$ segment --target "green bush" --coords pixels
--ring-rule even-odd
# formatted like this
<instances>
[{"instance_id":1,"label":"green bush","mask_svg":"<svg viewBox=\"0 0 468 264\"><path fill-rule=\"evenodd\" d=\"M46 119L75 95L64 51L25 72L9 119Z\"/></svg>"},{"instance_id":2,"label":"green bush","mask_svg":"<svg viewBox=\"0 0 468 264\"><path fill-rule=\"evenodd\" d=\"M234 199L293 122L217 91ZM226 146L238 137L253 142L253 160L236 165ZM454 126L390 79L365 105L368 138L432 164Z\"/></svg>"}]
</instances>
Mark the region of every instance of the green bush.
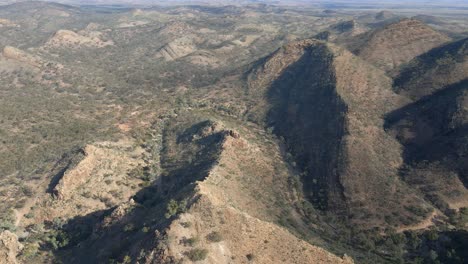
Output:
<instances>
[{"instance_id":1,"label":"green bush","mask_svg":"<svg viewBox=\"0 0 468 264\"><path fill-rule=\"evenodd\" d=\"M124 226L124 231L126 232L130 232L135 230L135 226L131 223L127 224Z\"/></svg>"},{"instance_id":2,"label":"green bush","mask_svg":"<svg viewBox=\"0 0 468 264\"><path fill-rule=\"evenodd\" d=\"M62 231L57 231L55 232L51 232L48 237L46 237L45 241L55 250L62 248L68 245L70 241L68 234Z\"/></svg>"},{"instance_id":3,"label":"green bush","mask_svg":"<svg viewBox=\"0 0 468 264\"><path fill-rule=\"evenodd\" d=\"M191 238L182 240L184 241L182 242L186 245L192 246L196 245L199 241L199 238L197 237L193 237Z\"/></svg>"},{"instance_id":4,"label":"green bush","mask_svg":"<svg viewBox=\"0 0 468 264\"><path fill-rule=\"evenodd\" d=\"M193 249L187 252L186 251L186 255L190 260L195 261L200 261L205 259L208 254L208 250L204 249L200 249L196 248L197 249Z\"/></svg>"},{"instance_id":5,"label":"green bush","mask_svg":"<svg viewBox=\"0 0 468 264\"><path fill-rule=\"evenodd\" d=\"M168 219L175 215L179 213L183 213L185 210L187 205L187 201L185 199L179 202L175 201L177 200L171 199L167 205L167 210L165 216Z\"/></svg>"},{"instance_id":6,"label":"green bush","mask_svg":"<svg viewBox=\"0 0 468 264\"><path fill-rule=\"evenodd\" d=\"M223 239L222 235L218 232L211 232L211 233L206 236L208 237L206 237L208 241L213 242L219 242L223 240Z\"/></svg>"},{"instance_id":7,"label":"green bush","mask_svg":"<svg viewBox=\"0 0 468 264\"><path fill-rule=\"evenodd\" d=\"M39 244L37 243L26 243L24 247L22 251L21 250L21 255L24 259L28 259L32 258L36 256L39 250Z\"/></svg>"}]
</instances>

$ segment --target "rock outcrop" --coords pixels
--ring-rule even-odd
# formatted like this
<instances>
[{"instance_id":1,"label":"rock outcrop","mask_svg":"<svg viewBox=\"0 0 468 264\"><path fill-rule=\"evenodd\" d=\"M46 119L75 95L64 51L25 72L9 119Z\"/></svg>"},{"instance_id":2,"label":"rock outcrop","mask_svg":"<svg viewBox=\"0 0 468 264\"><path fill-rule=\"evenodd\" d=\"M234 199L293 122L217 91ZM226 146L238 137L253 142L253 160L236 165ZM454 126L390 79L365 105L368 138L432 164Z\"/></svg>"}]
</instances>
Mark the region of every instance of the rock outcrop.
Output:
<instances>
[{"instance_id":1,"label":"rock outcrop","mask_svg":"<svg viewBox=\"0 0 468 264\"><path fill-rule=\"evenodd\" d=\"M60 30L55 33L55 35L46 43L46 47L60 47L79 48L80 46L89 47L101 48L106 46L113 45L113 42L110 40L105 41L100 38L101 34L98 32L93 32L87 35L81 35L73 31L67 30Z\"/></svg>"},{"instance_id":2,"label":"rock outcrop","mask_svg":"<svg viewBox=\"0 0 468 264\"><path fill-rule=\"evenodd\" d=\"M5 27L18 27L18 25L11 21L7 19L4 19L0 18L0 28Z\"/></svg>"},{"instance_id":3,"label":"rock outcrop","mask_svg":"<svg viewBox=\"0 0 468 264\"><path fill-rule=\"evenodd\" d=\"M348 257L340 257L297 237L289 230L276 224L284 210L295 210L294 203L290 198L293 192L288 189L289 174L287 166L281 158L280 149L272 144L263 144L263 132L250 131L245 134L239 131L246 131L241 124L236 122L236 130L227 128L222 122L207 120L200 120L189 114L183 114L168 122L164 135L161 165L165 172L155 184L142 190L129 202L124 203L114 209L98 224L94 226L94 234L74 248L77 257L73 263L96 262L109 259L109 254L119 259L127 255L144 263L158 263L192 262L202 259L204 263L245 263L252 260L258 263L275 263L287 260L293 263L337 263L350 264L354 261ZM99 241L122 240L131 242L121 245L121 254L115 252L112 245ZM129 229L144 228L144 233L130 231L122 232L122 228ZM283 204L280 209L275 204ZM103 245L95 248L96 243Z\"/></svg>"},{"instance_id":4,"label":"rock outcrop","mask_svg":"<svg viewBox=\"0 0 468 264\"><path fill-rule=\"evenodd\" d=\"M158 52L156 56L158 58L162 58L167 61L172 61L190 54L194 52L196 49L196 47L193 41L190 37L181 37L167 44L161 48Z\"/></svg>"},{"instance_id":5,"label":"rock outcrop","mask_svg":"<svg viewBox=\"0 0 468 264\"><path fill-rule=\"evenodd\" d=\"M251 261L258 263L276 263L286 259L292 263L316 263L320 264L331 263L353 263L352 259L339 257L321 248L312 245L296 237L288 230L273 223L278 216L273 208L273 203L283 203L286 208L292 205L287 199L287 173L278 173L285 168L285 164L277 159L279 150L249 141L237 131L224 128L222 124L207 122L196 134L202 136L194 138L199 142L206 142L207 138L220 134L222 137L217 145L222 150L218 153L217 160L207 173L205 178L196 182L195 191L193 195L196 199L188 198L195 201L187 210L171 223L165 232L168 238L166 256L155 259L172 259L176 261L181 261L187 258L187 254L193 246L179 242L191 238L199 238L196 247L208 249L205 263L230 263L234 260L240 263ZM216 239L210 238L214 234L218 234ZM301 253L295 253L296 249L301 249ZM184 223L191 223L188 227ZM274 169L276 165L276 176Z\"/></svg>"},{"instance_id":6,"label":"rock outcrop","mask_svg":"<svg viewBox=\"0 0 468 264\"><path fill-rule=\"evenodd\" d=\"M0 233L0 264L18 264L17 256L19 255L23 247L23 245L18 241L18 237L13 233L7 230L6 230Z\"/></svg>"},{"instance_id":7,"label":"rock outcrop","mask_svg":"<svg viewBox=\"0 0 468 264\"><path fill-rule=\"evenodd\" d=\"M137 191L137 186L142 183L144 162L142 147L134 147L134 142L126 140L115 142L101 142L88 145L81 150L72 155L79 155L79 158L71 157L59 163L53 173L57 174L49 185L49 190L55 198L47 207L37 206L30 213L34 214L34 218L24 219L24 225L53 219L59 217L63 219L67 219L105 209L121 204L129 200ZM50 193L39 199L38 204L45 200L50 200Z\"/></svg>"},{"instance_id":8,"label":"rock outcrop","mask_svg":"<svg viewBox=\"0 0 468 264\"><path fill-rule=\"evenodd\" d=\"M14 60L20 62L22 62L35 67L39 67L42 64L41 59L17 48L10 46L5 46L2 52L3 57L7 59Z\"/></svg>"}]
</instances>

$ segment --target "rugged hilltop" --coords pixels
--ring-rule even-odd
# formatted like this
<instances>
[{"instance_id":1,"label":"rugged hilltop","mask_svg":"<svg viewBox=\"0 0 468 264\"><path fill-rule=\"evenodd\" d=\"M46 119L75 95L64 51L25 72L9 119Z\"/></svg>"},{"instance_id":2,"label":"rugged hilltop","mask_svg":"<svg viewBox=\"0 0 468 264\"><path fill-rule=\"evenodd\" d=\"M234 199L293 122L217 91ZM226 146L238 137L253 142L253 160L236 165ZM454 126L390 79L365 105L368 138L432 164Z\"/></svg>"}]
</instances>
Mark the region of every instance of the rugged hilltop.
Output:
<instances>
[{"instance_id":1,"label":"rugged hilltop","mask_svg":"<svg viewBox=\"0 0 468 264\"><path fill-rule=\"evenodd\" d=\"M361 57L369 62L386 71L390 71L418 56L436 47L448 42L450 38L443 34L435 30L418 20L414 19L403 19L397 22L376 30L370 33L365 37L360 35L360 38L365 39L364 45L357 47L355 52Z\"/></svg>"},{"instance_id":2,"label":"rugged hilltop","mask_svg":"<svg viewBox=\"0 0 468 264\"><path fill-rule=\"evenodd\" d=\"M252 73L250 89L253 94L260 92L259 99L267 101L259 105L268 105L270 110L266 113L265 120L280 136L284 137L299 166L303 171L304 187L306 194L313 204L324 210L328 209L350 217L353 222L366 221L368 226L384 226L384 216L403 211L405 206L422 206L423 210L430 210L430 206L414 195L398 178L398 169L402 165L401 148L397 141L384 131L384 114L402 105L407 100L393 92L391 81L384 72L373 67L344 49L324 42L311 40L290 44L284 47L271 56L264 65ZM403 214L396 221L402 224L414 216L409 212L407 216ZM396 189L405 190L400 193L395 192Z\"/></svg>"},{"instance_id":3,"label":"rugged hilltop","mask_svg":"<svg viewBox=\"0 0 468 264\"><path fill-rule=\"evenodd\" d=\"M395 90L401 94L413 99L412 103L390 113L387 118L387 126L405 146L405 158L411 167L404 173L410 183L421 189L437 207L446 214L450 215L452 210L457 211L461 208L465 207L468 195L466 188L468 181L466 166L466 155L468 135L466 130L468 111L467 82L468 72L467 61L466 38L434 49L416 58L403 68L395 80Z\"/></svg>"},{"instance_id":4,"label":"rugged hilltop","mask_svg":"<svg viewBox=\"0 0 468 264\"><path fill-rule=\"evenodd\" d=\"M34 216L21 220L20 224L27 226L31 223L49 222L60 225L57 244L64 243L62 236L68 236L67 247L60 255L67 263L97 263L128 258L148 263L173 263L179 261L202 260L206 263L247 263L254 260L258 263L268 263L287 260L296 263L354 263L350 257L340 258L295 236L292 230L277 225L283 217L299 217L291 215L296 202L301 199L288 184L291 174L286 163L281 160L281 154L270 135L262 133L252 133L252 127L240 127L243 133L228 129L218 121L205 120L191 114L184 114L169 120L161 120L154 127L153 133L162 128L163 138L155 138L150 135L144 141L145 149L132 146L130 142L102 143L71 153L58 163L54 171L59 171L53 184L49 187L54 198L47 194L37 197L36 205L26 214ZM152 182L153 174L160 170L164 171L163 176ZM34 247L34 243L26 242L27 247ZM138 184L142 189L136 191L134 184ZM108 241L124 241L117 245ZM55 219L61 219L63 224L58 224ZM282 204L282 208L276 208L275 204ZM256 142L270 142L267 144L260 144Z\"/></svg>"},{"instance_id":5,"label":"rugged hilltop","mask_svg":"<svg viewBox=\"0 0 468 264\"><path fill-rule=\"evenodd\" d=\"M400 93L414 99L418 99L424 96L429 95L450 85L461 81L467 78L468 66L468 39L465 38L433 49L413 59L403 68L395 79L394 85L396 90Z\"/></svg>"}]
</instances>

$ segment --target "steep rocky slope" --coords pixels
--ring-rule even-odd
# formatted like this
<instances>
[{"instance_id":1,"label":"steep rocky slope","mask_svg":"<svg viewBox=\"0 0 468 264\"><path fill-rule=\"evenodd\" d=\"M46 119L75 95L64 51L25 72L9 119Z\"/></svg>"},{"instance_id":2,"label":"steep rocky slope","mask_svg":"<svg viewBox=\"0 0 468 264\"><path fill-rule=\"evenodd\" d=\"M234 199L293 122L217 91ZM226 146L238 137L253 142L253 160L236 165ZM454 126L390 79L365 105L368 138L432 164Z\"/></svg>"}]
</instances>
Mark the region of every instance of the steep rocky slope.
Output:
<instances>
[{"instance_id":1,"label":"steep rocky slope","mask_svg":"<svg viewBox=\"0 0 468 264\"><path fill-rule=\"evenodd\" d=\"M284 218L296 217L299 224L302 220L297 213L296 204L301 202L300 190L291 189L290 180L294 176L287 164L282 159L281 150L269 134L244 126L229 117L220 122L219 117L213 117L214 122L193 114L183 114L177 117L158 121L144 139L145 152L128 142L94 144L65 157L54 171L61 171L56 185L49 186L55 199L46 194L32 206L31 217L21 223L35 232L38 223L48 222L58 227L57 243L66 243L56 254L68 263L100 263L108 261L138 261L146 263L188 263L199 260L203 263L272 263L354 263L350 257L341 258L298 237L294 227L287 228L280 225ZM159 171L154 180L138 185L141 189L124 187L138 183L133 177L148 177ZM105 179L120 182L122 190L109 191L116 186ZM106 192L112 194L102 206L99 199ZM29 241L25 244L29 248L37 242ZM239 132L229 128L234 125ZM117 244L109 241L123 241Z\"/></svg>"},{"instance_id":2,"label":"steep rocky slope","mask_svg":"<svg viewBox=\"0 0 468 264\"><path fill-rule=\"evenodd\" d=\"M99 142L74 152L57 164L52 173L53 177L47 187L47 192L35 198L34 203L20 212L17 218L18 224L25 226L46 221L52 221L57 218L65 221L81 215L111 208L127 200L136 193L139 185L143 183L142 179L135 177L132 172L143 165L143 149L134 146L134 142L126 140L119 142Z\"/></svg>"},{"instance_id":3,"label":"steep rocky slope","mask_svg":"<svg viewBox=\"0 0 468 264\"><path fill-rule=\"evenodd\" d=\"M401 157L401 147L397 141L385 133L383 116L388 112L403 104L407 100L393 93L390 80L382 71L375 68L343 49L316 40L309 40L287 45L268 58L265 63L250 74L250 86L249 91L258 101L259 108L271 110L263 113L256 108L251 111L259 114L257 118L264 119L281 136L285 138L299 166L303 171L304 187L308 197L318 208L331 210L348 216L355 222L366 221L366 226L385 226L385 219L392 218L392 214L398 212L400 215L393 224L408 224L415 220L414 215L403 208L422 205L423 210L431 211L429 207L398 179L398 170L403 161Z\"/></svg>"},{"instance_id":4,"label":"steep rocky slope","mask_svg":"<svg viewBox=\"0 0 468 264\"><path fill-rule=\"evenodd\" d=\"M414 19L404 19L399 21L378 29L364 36L357 37L362 38L359 42L364 44L354 47L356 52L360 57L386 71L390 71L409 61L415 57L420 55L428 51L449 41L450 38L419 21Z\"/></svg>"},{"instance_id":5,"label":"steep rocky slope","mask_svg":"<svg viewBox=\"0 0 468 264\"><path fill-rule=\"evenodd\" d=\"M192 38L188 37L181 37L167 44L160 49L156 55L157 58L161 57L165 59L167 61L172 61L181 57L183 57L195 51L196 47L194 43L193 42Z\"/></svg>"},{"instance_id":6,"label":"steep rocky slope","mask_svg":"<svg viewBox=\"0 0 468 264\"><path fill-rule=\"evenodd\" d=\"M404 67L395 79L394 84L396 91L400 93L408 96L414 99L418 99L424 96L429 95L447 86L461 81L467 78L468 74L468 39L465 38L434 49L415 58Z\"/></svg>"},{"instance_id":7,"label":"steep rocky slope","mask_svg":"<svg viewBox=\"0 0 468 264\"><path fill-rule=\"evenodd\" d=\"M468 205L468 192L466 188L468 183L467 156L468 132L467 128L468 122L468 73L466 43L467 39L463 39L432 50L416 58L404 68L395 80L395 90L411 98L415 101L387 115L387 127L405 145L405 159L408 166L404 171L405 179L423 192L429 200L445 213L450 214L450 210L457 210Z\"/></svg>"}]
</instances>

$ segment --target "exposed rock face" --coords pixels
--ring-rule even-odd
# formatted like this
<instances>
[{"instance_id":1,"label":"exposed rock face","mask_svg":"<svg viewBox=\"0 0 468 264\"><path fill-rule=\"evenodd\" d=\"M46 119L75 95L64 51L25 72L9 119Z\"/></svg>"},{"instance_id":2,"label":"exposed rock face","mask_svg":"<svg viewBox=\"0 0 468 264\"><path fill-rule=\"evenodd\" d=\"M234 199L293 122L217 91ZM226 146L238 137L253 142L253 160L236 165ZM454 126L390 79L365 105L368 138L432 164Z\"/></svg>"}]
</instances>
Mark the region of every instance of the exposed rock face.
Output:
<instances>
[{"instance_id":1,"label":"exposed rock face","mask_svg":"<svg viewBox=\"0 0 468 264\"><path fill-rule=\"evenodd\" d=\"M106 46L113 45L112 40L104 41L100 37L101 34L98 32L92 32L87 36L79 34L69 30L59 30L46 44L47 47L59 47L63 46L73 48L77 48L81 46L101 48Z\"/></svg>"},{"instance_id":2,"label":"exposed rock face","mask_svg":"<svg viewBox=\"0 0 468 264\"><path fill-rule=\"evenodd\" d=\"M28 64L32 66L38 67L42 64L41 63L40 59L34 56L14 47L9 46L5 46L2 53L3 57L4 57L8 59L14 60Z\"/></svg>"},{"instance_id":3,"label":"exposed rock face","mask_svg":"<svg viewBox=\"0 0 468 264\"><path fill-rule=\"evenodd\" d=\"M269 222L255 218L232 207L219 204L213 205L208 188L204 188L200 198L187 213L185 213L169 227L168 234L169 238L184 237L198 237L202 238L197 247L209 248L209 254L203 263L232 263L233 259L238 263L247 263L252 260L262 264L278 263L284 260L291 263L344 264L353 264L353 260L348 257L341 258L321 248L317 247L297 238L286 230ZM189 248L179 243L176 239L172 239L173 243L168 244L168 251L174 256L183 256ZM222 240L214 243L204 239L214 231L222 235ZM183 222L191 222L194 226L190 228L183 228ZM294 252L300 248L301 253Z\"/></svg>"},{"instance_id":4,"label":"exposed rock face","mask_svg":"<svg viewBox=\"0 0 468 264\"><path fill-rule=\"evenodd\" d=\"M4 19L0 18L0 28L3 27L16 27L19 25L17 25L13 22L7 19Z\"/></svg>"},{"instance_id":5,"label":"exposed rock face","mask_svg":"<svg viewBox=\"0 0 468 264\"><path fill-rule=\"evenodd\" d=\"M67 159L59 165L58 169L62 168L58 175L53 178L49 188L53 195L56 199L46 207L39 207L34 210L35 219L24 219L25 225L33 221L38 222L46 220L51 220L57 217L64 219L69 219L79 215L83 215L100 210L104 210L128 201L137 191L136 186L142 182L144 161L142 155L143 151L140 147L136 147L132 141L123 140L118 142L101 142L88 145L76 154L80 159L72 157ZM68 163L73 165L67 165L66 160L70 160ZM45 196L44 199L48 200L49 197Z\"/></svg>"},{"instance_id":6,"label":"exposed rock face","mask_svg":"<svg viewBox=\"0 0 468 264\"><path fill-rule=\"evenodd\" d=\"M18 237L14 234L7 230L0 233L0 264L15 264L19 263L16 258L22 250L23 246L22 244L18 242Z\"/></svg>"},{"instance_id":7,"label":"exposed rock face","mask_svg":"<svg viewBox=\"0 0 468 264\"><path fill-rule=\"evenodd\" d=\"M426 25L420 21L412 19L404 19L396 23L391 24L370 34L367 41L362 47L358 47L357 54L371 63L386 71L390 71L394 69L431 49L450 41L450 38Z\"/></svg>"},{"instance_id":8,"label":"exposed rock face","mask_svg":"<svg viewBox=\"0 0 468 264\"><path fill-rule=\"evenodd\" d=\"M172 61L185 56L195 51L196 47L193 42L191 38L187 37L181 37L167 44L159 50L156 57L161 57L165 59L167 61Z\"/></svg>"},{"instance_id":9,"label":"exposed rock face","mask_svg":"<svg viewBox=\"0 0 468 264\"><path fill-rule=\"evenodd\" d=\"M96 153L98 150L95 146L89 145L84 149L84 151L86 158L78 164L78 166L70 171L66 172L53 191L54 195L56 195L58 199L64 199L76 188L87 181L92 175L91 173L95 166L94 164L96 159Z\"/></svg>"},{"instance_id":10,"label":"exposed rock face","mask_svg":"<svg viewBox=\"0 0 468 264\"><path fill-rule=\"evenodd\" d=\"M113 149L112 144L108 145L102 144L103 145L96 144L98 145L87 145L84 149L85 156L83 160L77 164L77 166L65 172L65 173L54 189L54 194L60 199L66 199L80 186L88 182L93 178L99 181L104 180L99 177L105 176L106 173L115 173L115 171L125 172L138 164L138 161L131 158L131 153L125 153L117 148Z\"/></svg>"},{"instance_id":11,"label":"exposed rock face","mask_svg":"<svg viewBox=\"0 0 468 264\"><path fill-rule=\"evenodd\" d=\"M81 243L74 253L79 257L73 263L98 263L109 258L110 254L116 255L113 245L99 241L123 240L131 242L122 244L122 254L127 254L143 263L163 263L192 262L188 252L194 249L205 250L203 263L246 263L251 260L260 263L277 263L286 259L292 263L337 263L350 264L354 261L348 257L339 257L325 250L310 244L294 235L288 230L275 224L284 210L294 210L288 181L289 173L277 146L262 143L260 131L250 131L245 134L236 131L247 131L242 128L235 130L226 128L221 122L208 120L198 121L192 116L179 115L175 120L168 121L167 130L173 133L165 133L162 154L162 166L165 170L165 175L154 186L150 186L135 196L135 202L132 200L117 207L93 230L96 235ZM178 215L163 216L168 199L174 199L181 210ZM139 232L121 232L124 226L147 227L147 234ZM197 238L196 245L189 245L187 239ZM215 239L209 238L214 232L219 236ZM282 204L282 208L276 208L274 204Z\"/></svg>"},{"instance_id":12,"label":"exposed rock face","mask_svg":"<svg viewBox=\"0 0 468 264\"><path fill-rule=\"evenodd\" d=\"M385 133L383 116L407 100L393 93L390 79L381 71L369 65L349 52L331 45L318 41L309 40L288 45L275 53L258 69L251 74L250 88L253 93L260 93L257 98L260 102L268 100L271 106L268 118L271 126L274 126L277 133L285 138L298 164L304 171L304 186L311 201L319 208L354 212L354 220L367 219L368 224L375 220L379 223L378 214L384 214L390 211L403 211L400 199L408 199L408 203L418 200L409 189L401 196L395 193L396 189L405 188L398 179L398 168L402 163L401 148L397 141ZM393 184L386 184L390 178Z\"/></svg>"},{"instance_id":13,"label":"exposed rock face","mask_svg":"<svg viewBox=\"0 0 468 264\"><path fill-rule=\"evenodd\" d=\"M230 263L234 260L241 263L253 260L257 263L276 263L286 259L292 263L353 263L352 259L338 257L323 249L314 246L294 236L287 230L272 223L277 216L272 208L274 201L284 203L289 206L289 201L283 200L287 192L287 176L273 171L275 158L265 153L273 153L270 147L258 145L245 139L243 135L233 130L224 129L219 132L224 136L220 142L221 150L218 154L216 163L211 168L205 178L196 183L195 192L193 196L197 198L190 208L169 226L166 233L169 241L166 256L153 259L153 263L157 263L161 259L168 259L181 260L190 247L184 243L180 243L179 239L196 237L201 238L196 247L205 248L209 251L204 263ZM201 131L214 130L213 125L220 127L214 123L206 123ZM213 241L208 238L214 232L223 236L219 241ZM298 248L304 249L299 255L293 251ZM285 164L276 163L277 171ZM183 226L188 222L192 223L190 227ZM210 137L210 133L202 133L206 137ZM206 142L202 137L197 141Z\"/></svg>"}]
</instances>

